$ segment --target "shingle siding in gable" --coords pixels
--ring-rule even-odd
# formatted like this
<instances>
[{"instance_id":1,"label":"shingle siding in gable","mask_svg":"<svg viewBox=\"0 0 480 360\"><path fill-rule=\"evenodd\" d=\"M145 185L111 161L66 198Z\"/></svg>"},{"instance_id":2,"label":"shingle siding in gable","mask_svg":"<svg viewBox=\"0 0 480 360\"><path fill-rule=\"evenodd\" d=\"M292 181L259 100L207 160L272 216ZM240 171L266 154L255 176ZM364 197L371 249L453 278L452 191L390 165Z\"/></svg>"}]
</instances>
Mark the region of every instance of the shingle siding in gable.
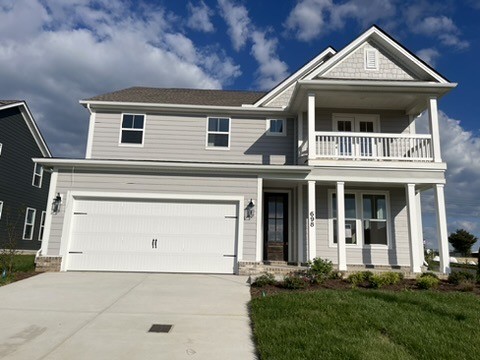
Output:
<instances>
[{"instance_id":1,"label":"shingle siding in gable","mask_svg":"<svg viewBox=\"0 0 480 360\"><path fill-rule=\"evenodd\" d=\"M92 158L101 159L123 159L206 162L245 163L266 164L293 164L293 141L294 135L293 120L287 120L287 136L266 136L266 118L231 117L231 129L230 150L214 150L206 149L206 137L207 115L175 115L147 114L144 147L137 147L119 146L121 114L117 113L96 113L92 153Z\"/></svg>"},{"instance_id":2,"label":"shingle siding in gable","mask_svg":"<svg viewBox=\"0 0 480 360\"><path fill-rule=\"evenodd\" d=\"M270 101L265 104L265 106L270 107L283 107L287 106L294 90L295 84L292 84L286 89Z\"/></svg>"},{"instance_id":3,"label":"shingle siding in gable","mask_svg":"<svg viewBox=\"0 0 480 360\"><path fill-rule=\"evenodd\" d=\"M0 247L8 239L7 230L7 224L14 225L18 241L17 248L34 250L39 249L41 243L37 240L42 212L46 207L49 185L50 174L44 170L41 188L32 186L34 164L31 159L35 157L43 157L19 109L15 107L0 111L0 141L3 145L0 157L0 201L4 201L2 218L0 220ZM36 214L33 241L21 240L23 230L26 207L36 208Z\"/></svg>"},{"instance_id":4,"label":"shingle siding in gable","mask_svg":"<svg viewBox=\"0 0 480 360\"><path fill-rule=\"evenodd\" d=\"M330 70L321 76L323 78L354 79L385 80L399 80L410 81L415 80L414 76L406 71L391 58L382 52L382 50L377 48L378 54L379 70L366 70L364 60L364 48L376 48L373 43L365 43Z\"/></svg>"}]
</instances>

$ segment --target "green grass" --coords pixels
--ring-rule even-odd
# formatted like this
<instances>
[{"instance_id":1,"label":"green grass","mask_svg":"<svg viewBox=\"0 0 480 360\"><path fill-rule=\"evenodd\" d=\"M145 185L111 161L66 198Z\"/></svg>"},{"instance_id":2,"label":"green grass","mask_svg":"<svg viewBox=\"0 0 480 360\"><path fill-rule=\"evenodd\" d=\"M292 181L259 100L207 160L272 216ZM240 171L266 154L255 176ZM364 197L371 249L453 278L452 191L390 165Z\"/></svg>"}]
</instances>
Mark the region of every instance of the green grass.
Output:
<instances>
[{"instance_id":1,"label":"green grass","mask_svg":"<svg viewBox=\"0 0 480 360\"><path fill-rule=\"evenodd\" d=\"M360 360L379 359L477 359L480 352L480 298L472 294L462 293L443 293L427 291L419 292L388 292L373 290L353 290L349 291L323 290L317 292L295 293L287 293L251 300L251 313L257 347L262 360L301 359L356 359Z\"/></svg>"},{"instance_id":2,"label":"green grass","mask_svg":"<svg viewBox=\"0 0 480 360\"><path fill-rule=\"evenodd\" d=\"M14 271L17 272L28 272L33 271L35 270L35 266L34 262L35 258L35 255L15 255L14 262Z\"/></svg>"}]
</instances>

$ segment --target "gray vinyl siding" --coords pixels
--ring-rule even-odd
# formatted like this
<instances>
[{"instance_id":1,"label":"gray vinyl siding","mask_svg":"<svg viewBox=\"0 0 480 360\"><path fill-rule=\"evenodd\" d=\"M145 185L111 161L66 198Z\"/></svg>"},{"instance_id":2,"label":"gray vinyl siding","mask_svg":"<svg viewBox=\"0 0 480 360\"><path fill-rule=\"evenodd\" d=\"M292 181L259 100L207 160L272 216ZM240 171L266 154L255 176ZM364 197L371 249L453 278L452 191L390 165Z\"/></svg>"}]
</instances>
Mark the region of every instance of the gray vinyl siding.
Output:
<instances>
[{"instance_id":1,"label":"gray vinyl siding","mask_svg":"<svg viewBox=\"0 0 480 360\"><path fill-rule=\"evenodd\" d=\"M390 245L388 249L368 248L359 248L347 247L347 265L365 265L410 266L410 249L408 231L408 225L405 188L381 188L382 191L389 191L390 203L390 216L391 232ZM317 211L316 222L317 235L316 237L317 257L330 259L333 263L337 264L337 248L329 246L328 201L328 189L335 189L332 187L316 186L316 207ZM346 194L352 188L347 185L345 189ZM368 191L374 191L370 187Z\"/></svg>"},{"instance_id":2,"label":"gray vinyl siding","mask_svg":"<svg viewBox=\"0 0 480 360\"><path fill-rule=\"evenodd\" d=\"M42 211L46 209L49 186L50 173L43 171L42 188L32 186L32 181L34 168L33 157L41 158L43 156L28 127L18 107L0 110L0 141L3 145L0 157L0 201L3 201L3 210L0 222L0 248L9 238L7 232L7 223L14 228L17 249L28 250L39 250L41 243L38 238ZM33 236L32 240L22 240L26 207L35 208L36 213Z\"/></svg>"},{"instance_id":3,"label":"gray vinyl siding","mask_svg":"<svg viewBox=\"0 0 480 360\"><path fill-rule=\"evenodd\" d=\"M180 194L205 195L243 196L246 202L251 199L257 202L257 177L246 177L219 175L210 176L194 174L184 175L166 174L101 171L81 171L70 169L68 170L59 170L56 192L66 195L68 191L95 191L126 193ZM256 217L249 220L244 220L243 260L254 261L256 250ZM49 241L48 255L59 255L65 209L64 205L60 213L52 216L51 231ZM239 216L244 216L241 208Z\"/></svg>"},{"instance_id":4,"label":"gray vinyl siding","mask_svg":"<svg viewBox=\"0 0 480 360\"><path fill-rule=\"evenodd\" d=\"M124 146L119 145L121 118L121 113L96 113L92 151L92 158L103 159L126 159L149 160L214 162L269 164L293 164L294 119L287 120L287 136L266 136L266 118L236 117L231 117L230 150L206 149L206 138L207 116L226 116L224 115L205 114L199 115L184 115L146 114L145 137L143 147Z\"/></svg>"}]
</instances>

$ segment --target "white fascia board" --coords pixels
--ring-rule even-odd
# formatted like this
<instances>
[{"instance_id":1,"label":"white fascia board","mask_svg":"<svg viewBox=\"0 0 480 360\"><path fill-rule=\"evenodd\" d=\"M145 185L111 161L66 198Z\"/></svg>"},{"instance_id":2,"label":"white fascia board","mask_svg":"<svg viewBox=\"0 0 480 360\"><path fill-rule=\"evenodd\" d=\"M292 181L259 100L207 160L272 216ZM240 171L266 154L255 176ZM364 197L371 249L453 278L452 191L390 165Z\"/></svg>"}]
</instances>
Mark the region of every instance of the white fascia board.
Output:
<instances>
[{"instance_id":1,"label":"white fascia board","mask_svg":"<svg viewBox=\"0 0 480 360\"><path fill-rule=\"evenodd\" d=\"M441 75L426 65L416 57L406 50L392 39L374 26L371 27L356 39L336 54L332 61L329 61L322 65L316 70L307 76L305 79L310 80L323 73L324 73L341 61L348 55L356 49L368 39L373 36L377 37L375 40L382 43L391 49L392 49L399 53L423 71L427 73L440 83L449 83L449 81L441 76Z\"/></svg>"},{"instance_id":2,"label":"white fascia board","mask_svg":"<svg viewBox=\"0 0 480 360\"><path fill-rule=\"evenodd\" d=\"M329 55L335 55L336 51L331 47L330 46L313 59L289 77L283 81L260 99L255 103L251 106L257 107L269 101L277 95L283 91L291 85L296 81L302 78L316 67L321 65L325 62L324 58Z\"/></svg>"},{"instance_id":3,"label":"white fascia board","mask_svg":"<svg viewBox=\"0 0 480 360\"><path fill-rule=\"evenodd\" d=\"M78 102L85 106L90 106L90 108L128 108L145 109L160 110L183 111L188 112L209 111L232 112L236 112L243 113L247 112L260 113L283 113L286 111L282 108L274 107L264 107L260 108L256 107L236 106L224 106L202 105L175 104L155 103L122 102L108 101L98 101L82 100Z\"/></svg>"},{"instance_id":4,"label":"white fascia board","mask_svg":"<svg viewBox=\"0 0 480 360\"><path fill-rule=\"evenodd\" d=\"M445 92L457 86L457 83L443 83L414 81L407 81L403 82L397 81L347 80L340 79L336 80L329 79L327 80L299 80L297 88L301 88L300 87L311 90L319 89L336 90L348 90L353 88L351 87L368 90L376 89L380 90L391 90L396 88L402 91L416 91L423 89L429 92Z\"/></svg>"},{"instance_id":5,"label":"white fascia board","mask_svg":"<svg viewBox=\"0 0 480 360\"><path fill-rule=\"evenodd\" d=\"M56 159L34 158L33 161L47 167L57 168L74 166L78 168L80 167L87 168L111 168L132 169L132 168L149 170L153 169L176 170L203 170L208 171L217 170L237 172L245 172L256 173L260 172L297 173L306 173L310 172L312 168L307 166L281 165L232 164L208 163L176 163L157 161L140 161L118 160L101 160L79 159Z\"/></svg>"},{"instance_id":6,"label":"white fascia board","mask_svg":"<svg viewBox=\"0 0 480 360\"><path fill-rule=\"evenodd\" d=\"M52 156L50 151L31 113L27 105L24 101L18 102L6 105L0 107L0 111L5 109L17 107L23 108L23 112L22 110L21 113L33 137L43 156L51 158Z\"/></svg>"}]
</instances>

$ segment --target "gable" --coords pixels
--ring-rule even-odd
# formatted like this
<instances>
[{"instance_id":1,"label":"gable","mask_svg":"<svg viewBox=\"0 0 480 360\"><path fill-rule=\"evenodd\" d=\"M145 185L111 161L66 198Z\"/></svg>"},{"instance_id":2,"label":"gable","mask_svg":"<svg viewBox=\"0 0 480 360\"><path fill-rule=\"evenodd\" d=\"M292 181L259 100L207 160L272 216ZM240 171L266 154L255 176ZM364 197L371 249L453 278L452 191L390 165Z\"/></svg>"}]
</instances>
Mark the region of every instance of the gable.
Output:
<instances>
[{"instance_id":1,"label":"gable","mask_svg":"<svg viewBox=\"0 0 480 360\"><path fill-rule=\"evenodd\" d=\"M398 61L379 46L373 41L367 40L333 67L321 75L317 76L317 79L327 78L338 79L349 79L406 81L423 80L401 65ZM366 51L373 51L377 53L376 60L377 64L376 69L366 69Z\"/></svg>"}]
</instances>

